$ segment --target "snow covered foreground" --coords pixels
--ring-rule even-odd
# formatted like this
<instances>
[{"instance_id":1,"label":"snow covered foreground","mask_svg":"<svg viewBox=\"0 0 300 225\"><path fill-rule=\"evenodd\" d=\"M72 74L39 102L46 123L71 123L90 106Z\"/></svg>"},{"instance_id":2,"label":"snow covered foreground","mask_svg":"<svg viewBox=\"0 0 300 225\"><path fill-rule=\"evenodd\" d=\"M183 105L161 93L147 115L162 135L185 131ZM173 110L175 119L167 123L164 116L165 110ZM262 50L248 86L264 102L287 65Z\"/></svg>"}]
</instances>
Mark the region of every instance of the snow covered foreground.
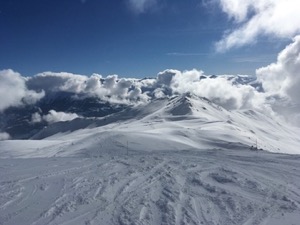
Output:
<instances>
[{"instance_id":1,"label":"snow covered foreground","mask_svg":"<svg viewBox=\"0 0 300 225\"><path fill-rule=\"evenodd\" d=\"M266 224L274 225L291 224L299 224L300 218L300 156L285 155L239 149L239 150L175 151L170 152L164 151L151 153L139 152L131 152L117 155L105 154L93 158L73 157L10 159L0 159L0 224L6 225L29 224L156 224Z\"/></svg>"},{"instance_id":2,"label":"snow covered foreground","mask_svg":"<svg viewBox=\"0 0 300 225\"><path fill-rule=\"evenodd\" d=\"M205 99L187 95L168 99L161 99L142 106L137 106L103 118L79 118L72 121L52 124L39 132L30 140L8 140L0 142L0 225L53 224L175 224L243 224L247 225L258 224L280 225L285 224L300 224L300 141L299 128L294 128L253 110L235 111L228 111Z\"/></svg>"}]
</instances>

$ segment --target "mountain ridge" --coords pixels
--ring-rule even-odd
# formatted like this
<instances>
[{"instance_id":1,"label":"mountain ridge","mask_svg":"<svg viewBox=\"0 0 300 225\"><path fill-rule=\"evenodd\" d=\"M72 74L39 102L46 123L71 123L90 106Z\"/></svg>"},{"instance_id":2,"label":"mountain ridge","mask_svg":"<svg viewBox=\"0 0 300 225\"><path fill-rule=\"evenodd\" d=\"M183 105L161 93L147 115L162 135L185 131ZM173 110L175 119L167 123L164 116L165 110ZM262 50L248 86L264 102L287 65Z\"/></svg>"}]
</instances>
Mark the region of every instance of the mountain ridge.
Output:
<instances>
[{"instance_id":1,"label":"mountain ridge","mask_svg":"<svg viewBox=\"0 0 300 225\"><path fill-rule=\"evenodd\" d=\"M261 149L273 152L299 154L299 148L300 138L298 137L299 129L287 126L276 119L254 110L239 110L229 111L205 98L200 97L189 93L165 98L159 98L151 101L145 104L140 104L126 107L118 112L107 115L103 117L81 117L68 121L54 123L46 125L29 138L32 141L37 140L51 140L67 151L55 152L51 155L63 156L74 155L74 154L96 156L103 152L124 151L128 148L132 151L150 151L160 150L217 149L228 149L243 148L255 150L256 149ZM153 146L154 142L158 146Z\"/></svg>"}]
</instances>

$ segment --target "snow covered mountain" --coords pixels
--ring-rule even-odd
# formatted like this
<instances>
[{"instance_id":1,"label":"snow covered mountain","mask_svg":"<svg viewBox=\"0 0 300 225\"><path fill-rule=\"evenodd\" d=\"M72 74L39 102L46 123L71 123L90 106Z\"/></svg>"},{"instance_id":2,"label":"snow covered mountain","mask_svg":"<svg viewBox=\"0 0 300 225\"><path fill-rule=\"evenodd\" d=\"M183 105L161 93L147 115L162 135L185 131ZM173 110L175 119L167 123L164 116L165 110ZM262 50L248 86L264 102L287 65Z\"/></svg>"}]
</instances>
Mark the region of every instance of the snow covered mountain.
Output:
<instances>
[{"instance_id":1,"label":"snow covered mountain","mask_svg":"<svg viewBox=\"0 0 300 225\"><path fill-rule=\"evenodd\" d=\"M287 152L299 154L299 130L290 128L263 114L250 110L228 111L204 98L189 94L157 99L146 104L129 107L119 112L100 118L86 118L82 117L69 121L54 123L39 131L29 140L8 140L0 142L0 224L6 225L17 224L32 225L53 224L111 224L115 225L144 224L198 224L225 225L229 224L244 225L264 224L268 225L297 224L300 218L300 170L299 155L276 154L257 150L262 149L274 152Z\"/></svg>"},{"instance_id":2,"label":"snow covered mountain","mask_svg":"<svg viewBox=\"0 0 300 225\"><path fill-rule=\"evenodd\" d=\"M38 152L33 151L31 156L36 157L45 155L50 156L69 156L80 155L97 156L104 152L124 152L128 148L133 151L177 150L198 149L231 149L243 147L250 149L258 149L281 153L299 153L300 133L298 128L294 128L254 110L239 110L229 111L217 105L206 99L187 93L187 94L166 98L156 99L146 104L129 106L118 112L102 117L79 117L70 121L58 122L47 125L31 136L31 140L23 141L29 143L35 140L55 141L53 147L39 148ZM8 153L17 155L25 150L23 145L21 150L14 146ZM5 144L7 149L10 141L0 143ZM60 149L59 152L48 149Z\"/></svg>"},{"instance_id":3,"label":"snow covered mountain","mask_svg":"<svg viewBox=\"0 0 300 225\"><path fill-rule=\"evenodd\" d=\"M35 103L29 102L34 100L21 99L21 103L6 108L0 111L0 132L5 132L9 134L12 139L28 139L48 124L47 116L51 111L77 115L77 117L103 117L121 111L126 108L130 108L138 102L141 97L139 94L143 93L144 97L149 99L146 102L151 102L162 96L156 96L155 91L159 90L163 95L171 97L174 96L174 91L164 83L164 80L146 78L139 80L117 80L116 76L105 79L100 78L98 82L102 84L104 89L103 92L107 92L106 95L100 96L90 91L83 90L77 91L81 86L88 85L97 85L97 78L93 77L86 82L83 77L71 75L49 74L41 74L27 80L26 84L30 90L41 94L44 89L45 96L40 99ZM261 85L253 76L232 76L228 75L218 76L209 76L201 75L198 80L211 80L222 79L230 81L234 85L250 85L254 87L258 90L261 89ZM129 91L134 96L136 91L137 98L134 98L132 102L128 101L124 102L124 96L120 96L119 102L115 95L113 101L111 95L124 92ZM159 76L164 77L170 76L170 80L175 76L178 71L167 70ZM60 86L58 85L63 79L65 83ZM106 91L107 86L113 90ZM143 100L139 103L146 103ZM59 119L53 121L56 122L61 120ZM74 84L71 83L78 79ZM141 87L139 89L134 86Z\"/></svg>"},{"instance_id":4,"label":"snow covered mountain","mask_svg":"<svg viewBox=\"0 0 300 225\"><path fill-rule=\"evenodd\" d=\"M160 98L154 98L146 103L134 104L119 104L100 101L94 98L76 98L72 95L62 95L58 98L49 96L36 104L25 108L11 108L2 114L2 127L11 132L13 140L0 141L0 225L22 224L26 225L61 224L111 224L115 225L144 224L209 224L213 225L242 224L246 225L259 224L275 225L288 224L297 224L300 219L300 166L299 162L300 130L282 122L279 118L254 110L227 110L208 99L189 93ZM77 117L58 122L47 120L52 110ZM33 116L39 113L34 123Z\"/></svg>"}]
</instances>

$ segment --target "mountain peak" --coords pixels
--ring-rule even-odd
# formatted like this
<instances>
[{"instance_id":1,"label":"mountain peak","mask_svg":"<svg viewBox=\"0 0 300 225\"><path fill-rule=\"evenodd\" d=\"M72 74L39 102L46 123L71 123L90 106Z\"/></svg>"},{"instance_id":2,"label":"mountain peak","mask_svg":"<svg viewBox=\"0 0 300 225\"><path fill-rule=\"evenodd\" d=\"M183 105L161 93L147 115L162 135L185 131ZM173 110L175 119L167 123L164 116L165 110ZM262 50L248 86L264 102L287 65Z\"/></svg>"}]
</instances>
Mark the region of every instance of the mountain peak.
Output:
<instances>
[{"instance_id":1,"label":"mountain peak","mask_svg":"<svg viewBox=\"0 0 300 225\"><path fill-rule=\"evenodd\" d=\"M212 107L216 109L221 110L221 107L216 105L204 97L200 97L192 93L188 92L177 96L170 99L167 105L167 112L174 116L183 115L191 115L195 113L200 111L207 110L208 107Z\"/></svg>"},{"instance_id":2,"label":"mountain peak","mask_svg":"<svg viewBox=\"0 0 300 225\"><path fill-rule=\"evenodd\" d=\"M192 104L190 100L191 96L191 94L190 93L187 93L171 98L168 103L166 108L166 112L173 116L177 116L190 115L193 113L192 110L193 105Z\"/></svg>"}]
</instances>

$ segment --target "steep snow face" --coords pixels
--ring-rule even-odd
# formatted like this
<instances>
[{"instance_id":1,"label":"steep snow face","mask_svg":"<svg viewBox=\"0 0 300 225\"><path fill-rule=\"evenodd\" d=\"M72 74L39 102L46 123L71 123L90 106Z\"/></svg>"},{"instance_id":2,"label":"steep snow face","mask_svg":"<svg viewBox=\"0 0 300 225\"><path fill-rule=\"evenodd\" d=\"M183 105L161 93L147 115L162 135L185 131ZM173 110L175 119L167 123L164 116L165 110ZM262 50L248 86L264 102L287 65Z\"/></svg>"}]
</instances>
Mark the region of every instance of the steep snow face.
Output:
<instances>
[{"instance_id":1,"label":"steep snow face","mask_svg":"<svg viewBox=\"0 0 300 225\"><path fill-rule=\"evenodd\" d=\"M188 98L188 95L184 95L180 97L176 97L169 102L166 108L165 112L171 115L171 116L175 116L192 115L193 113L193 106L191 102L190 98Z\"/></svg>"},{"instance_id":2,"label":"steep snow face","mask_svg":"<svg viewBox=\"0 0 300 225\"><path fill-rule=\"evenodd\" d=\"M186 115L187 117L190 116L190 118L200 118L208 120L225 120L229 116L229 112L223 108L213 103L207 99L188 93L186 94L175 97L170 100L165 108L165 117L171 117L182 116ZM183 121L184 117L181 117L182 119Z\"/></svg>"}]
</instances>

